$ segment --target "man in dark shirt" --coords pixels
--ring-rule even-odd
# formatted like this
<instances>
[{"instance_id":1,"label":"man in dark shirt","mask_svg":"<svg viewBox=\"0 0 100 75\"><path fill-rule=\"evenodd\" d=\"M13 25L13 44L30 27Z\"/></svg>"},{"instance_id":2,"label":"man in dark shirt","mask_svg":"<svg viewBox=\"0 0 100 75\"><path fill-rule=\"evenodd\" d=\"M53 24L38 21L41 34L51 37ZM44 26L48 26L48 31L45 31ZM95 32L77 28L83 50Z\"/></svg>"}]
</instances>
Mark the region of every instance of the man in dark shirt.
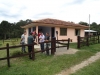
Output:
<instances>
[{"instance_id":1,"label":"man in dark shirt","mask_svg":"<svg viewBox=\"0 0 100 75\"><path fill-rule=\"evenodd\" d=\"M45 41L49 41L50 39L49 33L46 33ZM49 54L49 49L48 51L49 47L49 43L46 43L46 50L47 48L46 52L48 56Z\"/></svg>"},{"instance_id":2,"label":"man in dark shirt","mask_svg":"<svg viewBox=\"0 0 100 75\"><path fill-rule=\"evenodd\" d=\"M34 37L32 36L36 35L34 33L30 33L30 35L28 37L28 44L33 44L34 40ZM28 52L31 53L32 51L32 46L28 46ZM29 54L29 58L32 59L32 54Z\"/></svg>"}]
</instances>

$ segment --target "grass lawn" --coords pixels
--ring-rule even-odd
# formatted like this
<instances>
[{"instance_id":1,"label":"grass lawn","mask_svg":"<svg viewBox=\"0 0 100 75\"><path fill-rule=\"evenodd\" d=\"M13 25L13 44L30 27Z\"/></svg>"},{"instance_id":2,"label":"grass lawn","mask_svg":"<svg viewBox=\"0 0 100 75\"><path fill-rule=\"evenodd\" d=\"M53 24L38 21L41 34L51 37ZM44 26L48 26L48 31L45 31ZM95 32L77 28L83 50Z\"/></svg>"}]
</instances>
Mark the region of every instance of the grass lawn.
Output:
<instances>
[{"instance_id":1,"label":"grass lawn","mask_svg":"<svg viewBox=\"0 0 100 75\"><path fill-rule=\"evenodd\" d=\"M73 75L100 75L100 59L95 62L86 67L85 67L82 69L81 69L74 74L70 74Z\"/></svg>"},{"instance_id":2,"label":"grass lawn","mask_svg":"<svg viewBox=\"0 0 100 75\"><path fill-rule=\"evenodd\" d=\"M45 54L41 54L41 53L36 54L36 58L35 61L28 59L28 56L17 58L15 58L11 59L11 67L9 68L8 69L6 60L4 60L0 61L0 75L53 75L60 72L61 71L66 68L68 68L76 64L77 64L93 55L94 54L88 51L80 51L75 54L68 54L59 56L55 56L49 55L51 56L46 56Z\"/></svg>"},{"instance_id":3,"label":"grass lawn","mask_svg":"<svg viewBox=\"0 0 100 75\"><path fill-rule=\"evenodd\" d=\"M99 45L97 44L95 45L91 45L94 46L96 49L95 50L97 51L91 51L91 47L90 48L86 47L86 49L82 48L84 49L80 49L80 51L79 51L75 54L68 54L57 56L51 56L53 55L48 56L44 54L38 53L37 53L35 58L37 58L34 61L29 59L28 56L25 56L23 57L10 59L11 65L11 66L9 69L7 66L7 62L6 60L2 60L2 62L0 59L0 75L55 75L55 74L60 72L61 71L74 65L79 63L84 60L95 54L95 52L99 51L98 49L100 49L100 48ZM14 48L16 49L11 49L10 51L10 55L16 54L17 53L21 51L21 48ZM4 50L1 51L0 49L0 58L5 57L6 57L6 51ZM70 47L75 48L76 48L76 44L75 43L71 43L70 46ZM15 45L19 44L20 41L13 42L15 43ZM0 47L5 46L5 42L4 44L0 43L3 45L0 45ZM11 41L10 44L10 45L14 45ZM95 47L99 47L99 48L97 48ZM9 43L9 40L8 41Z\"/></svg>"},{"instance_id":4,"label":"grass lawn","mask_svg":"<svg viewBox=\"0 0 100 75\"><path fill-rule=\"evenodd\" d=\"M94 44L89 46L88 48L88 46L84 46L79 49L80 50L84 50L89 51L95 53L100 51L100 43L96 44ZM76 48L77 50L77 44L75 43L70 43L70 47L72 48Z\"/></svg>"}]
</instances>

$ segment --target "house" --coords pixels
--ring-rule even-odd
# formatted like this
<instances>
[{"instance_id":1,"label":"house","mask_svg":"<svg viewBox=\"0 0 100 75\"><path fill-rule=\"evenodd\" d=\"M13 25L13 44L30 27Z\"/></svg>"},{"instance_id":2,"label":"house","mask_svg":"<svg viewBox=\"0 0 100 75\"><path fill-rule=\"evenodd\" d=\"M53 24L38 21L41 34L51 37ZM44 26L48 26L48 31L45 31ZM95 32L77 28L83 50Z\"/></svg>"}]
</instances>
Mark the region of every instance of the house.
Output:
<instances>
[{"instance_id":1,"label":"house","mask_svg":"<svg viewBox=\"0 0 100 75\"><path fill-rule=\"evenodd\" d=\"M85 34L85 36L88 36L89 34L92 35L96 35L97 33L97 31L91 30L84 30Z\"/></svg>"},{"instance_id":2,"label":"house","mask_svg":"<svg viewBox=\"0 0 100 75\"><path fill-rule=\"evenodd\" d=\"M84 30L90 27L84 25L76 24L72 22L68 22L56 19L55 19L45 18L47 19L42 19L34 21L31 23L27 25L20 27L23 28L27 31L28 35L27 33L26 38L28 37L30 31L31 33L35 28L37 34L39 30L43 30L42 31L44 34L44 36L46 32L50 33L51 38L52 37L56 37L56 39L60 40L64 39L68 39L68 38L72 39L72 42L77 42L77 36L79 35L83 37L84 37ZM57 34L58 32L58 36ZM38 37L37 38L38 40ZM26 40L27 42L27 39Z\"/></svg>"}]
</instances>

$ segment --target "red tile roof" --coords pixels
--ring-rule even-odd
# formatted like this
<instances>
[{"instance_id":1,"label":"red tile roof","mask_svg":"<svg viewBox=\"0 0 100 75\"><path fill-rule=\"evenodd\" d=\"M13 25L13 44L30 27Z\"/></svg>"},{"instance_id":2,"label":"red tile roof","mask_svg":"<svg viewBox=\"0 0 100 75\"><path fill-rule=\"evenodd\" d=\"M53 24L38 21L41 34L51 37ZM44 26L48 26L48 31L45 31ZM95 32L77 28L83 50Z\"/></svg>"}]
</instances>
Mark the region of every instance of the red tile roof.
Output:
<instances>
[{"instance_id":1,"label":"red tile roof","mask_svg":"<svg viewBox=\"0 0 100 75\"><path fill-rule=\"evenodd\" d=\"M37 23L42 23L49 24L62 25L73 26L77 25L76 26L88 27L88 26L77 24L71 22L61 21L63 20L54 19L46 18L48 19L44 19L33 21L34 24L34 22Z\"/></svg>"},{"instance_id":2,"label":"red tile roof","mask_svg":"<svg viewBox=\"0 0 100 75\"><path fill-rule=\"evenodd\" d=\"M33 23L45 24L49 24L47 25L51 24L55 26L57 25L62 26L63 25L64 26L77 27L86 28L86 29L90 27L88 26L83 25L72 23L74 22L69 22L56 19L53 19L48 18L44 19L36 20L29 24L24 26L22 26L22 28L26 28L27 27Z\"/></svg>"}]
</instances>

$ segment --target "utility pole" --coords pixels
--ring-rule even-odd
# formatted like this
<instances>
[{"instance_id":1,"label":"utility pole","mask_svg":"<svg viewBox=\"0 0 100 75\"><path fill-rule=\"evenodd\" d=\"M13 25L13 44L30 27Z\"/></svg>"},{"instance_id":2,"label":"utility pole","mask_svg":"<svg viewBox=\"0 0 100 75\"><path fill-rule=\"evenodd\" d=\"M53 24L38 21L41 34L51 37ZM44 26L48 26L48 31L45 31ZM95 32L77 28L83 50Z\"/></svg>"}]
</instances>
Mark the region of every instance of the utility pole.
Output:
<instances>
[{"instance_id":1,"label":"utility pole","mask_svg":"<svg viewBox=\"0 0 100 75\"><path fill-rule=\"evenodd\" d=\"M90 13L89 15L89 37L90 35Z\"/></svg>"}]
</instances>

